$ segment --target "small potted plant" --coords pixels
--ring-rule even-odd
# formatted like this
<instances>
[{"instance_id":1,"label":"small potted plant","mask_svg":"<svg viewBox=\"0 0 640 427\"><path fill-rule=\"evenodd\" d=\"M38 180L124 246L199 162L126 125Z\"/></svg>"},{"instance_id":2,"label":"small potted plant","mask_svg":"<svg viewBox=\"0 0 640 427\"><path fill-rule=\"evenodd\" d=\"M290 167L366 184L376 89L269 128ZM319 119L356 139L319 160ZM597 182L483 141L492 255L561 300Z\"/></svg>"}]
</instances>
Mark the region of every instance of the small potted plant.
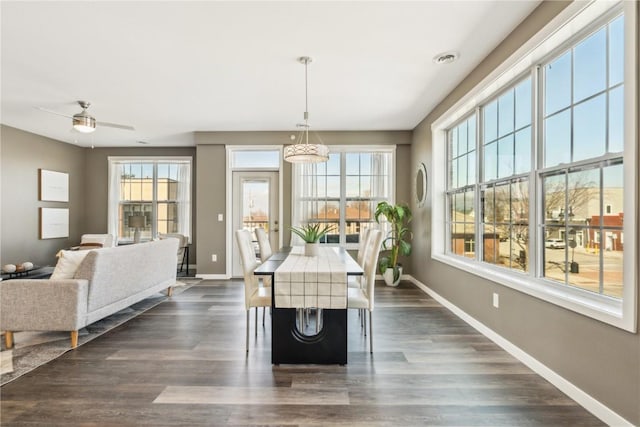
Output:
<instances>
[{"instance_id":1,"label":"small potted plant","mask_svg":"<svg viewBox=\"0 0 640 427\"><path fill-rule=\"evenodd\" d=\"M402 266L398 261L399 255L408 256L411 252L411 245L408 240L412 238L412 234L407 225L411 220L412 216L410 208L405 204L393 205L383 201L378 204L374 215L376 222L380 223L380 216L385 217L391 228L387 236L383 242L383 251L390 251L389 255L382 256L378 263L380 271L387 285L392 286L398 286L402 272Z\"/></svg>"},{"instance_id":2,"label":"small potted plant","mask_svg":"<svg viewBox=\"0 0 640 427\"><path fill-rule=\"evenodd\" d=\"M319 223L314 224L309 224L298 227L290 227L291 231L300 237L305 243L305 256L318 256L319 250L319 240L329 233L333 229L332 225L323 225Z\"/></svg>"}]
</instances>

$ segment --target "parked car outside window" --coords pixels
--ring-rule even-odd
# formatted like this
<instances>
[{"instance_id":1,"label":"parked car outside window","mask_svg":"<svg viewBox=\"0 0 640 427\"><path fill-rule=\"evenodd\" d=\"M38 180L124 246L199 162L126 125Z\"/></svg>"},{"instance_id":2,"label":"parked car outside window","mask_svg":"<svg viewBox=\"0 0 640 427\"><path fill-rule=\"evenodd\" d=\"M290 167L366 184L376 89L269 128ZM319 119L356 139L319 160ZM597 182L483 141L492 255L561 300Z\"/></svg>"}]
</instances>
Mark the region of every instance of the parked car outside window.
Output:
<instances>
[{"instance_id":1,"label":"parked car outside window","mask_svg":"<svg viewBox=\"0 0 640 427\"><path fill-rule=\"evenodd\" d=\"M545 242L545 246L546 248L555 249L564 249L565 247L565 241L561 239L547 239Z\"/></svg>"}]
</instances>

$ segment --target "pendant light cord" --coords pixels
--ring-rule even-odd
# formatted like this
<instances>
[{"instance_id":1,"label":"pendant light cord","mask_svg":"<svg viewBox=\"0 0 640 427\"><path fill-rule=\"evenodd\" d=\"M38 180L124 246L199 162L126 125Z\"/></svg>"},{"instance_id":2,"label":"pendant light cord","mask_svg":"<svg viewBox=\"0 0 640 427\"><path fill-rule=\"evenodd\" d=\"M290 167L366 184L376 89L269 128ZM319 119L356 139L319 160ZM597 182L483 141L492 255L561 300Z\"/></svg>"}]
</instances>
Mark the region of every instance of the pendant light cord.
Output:
<instances>
[{"instance_id":1,"label":"pendant light cord","mask_svg":"<svg viewBox=\"0 0 640 427\"><path fill-rule=\"evenodd\" d=\"M308 109L308 65L309 59L307 58L304 63L305 65L305 110L304 114L305 128L305 143L308 144L309 142L309 134L308 116L309 118Z\"/></svg>"}]
</instances>

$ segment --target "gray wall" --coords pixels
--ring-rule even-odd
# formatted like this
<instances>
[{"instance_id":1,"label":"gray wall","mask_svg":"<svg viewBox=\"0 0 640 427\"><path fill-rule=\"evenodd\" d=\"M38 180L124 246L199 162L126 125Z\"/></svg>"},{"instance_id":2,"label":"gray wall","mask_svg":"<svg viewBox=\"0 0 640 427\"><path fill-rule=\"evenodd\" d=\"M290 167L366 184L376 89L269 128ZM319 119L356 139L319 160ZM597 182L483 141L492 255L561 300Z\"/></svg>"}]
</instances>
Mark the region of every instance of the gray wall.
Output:
<instances>
[{"instance_id":1,"label":"gray wall","mask_svg":"<svg viewBox=\"0 0 640 427\"><path fill-rule=\"evenodd\" d=\"M414 229L413 276L430 287L445 298L531 355L554 371L634 424L640 426L640 336L616 328L457 269L431 259L430 231L432 201L430 193L423 208L414 208ZM566 6L565 2L544 2L509 36L454 90L426 117L414 131L412 150L412 171L421 162L426 163L430 175L432 160L431 124L458 100ZM491 304L493 291L500 293L500 307L497 311Z\"/></svg>"},{"instance_id":2,"label":"gray wall","mask_svg":"<svg viewBox=\"0 0 640 427\"><path fill-rule=\"evenodd\" d=\"M192 147L168 148L138 147L130 148L86 148L85 160L86 169L84 198L86 213L85 227L83 233L106 233L108 228L108 156L134 156L138 157L153 156L184 156L193 158L192 169L192 243L190 247L190 264L195 264L197 259L197 224L195 213L197 209L197 199L193 196L197 194L197 183L195 178L198 173L193 169L197 169L195 158L196 150Z\"/></svg>"},{"instance_id":3,"label":"gray wall","mask_svg":"<svg viewBox=\"0 0 640 427\"><path fill-rule=\"evenodd\" d=\"M1 127L2 202L1 209L0 264L17 263L29 260L39 265L56 265L55 255L58 250L78 244L83 233L107 233L108 177L108 156L186 156L195 157L196 149L192 147L180 148L83 148L6 126ZM38 202L38 168L69 173L70 191L70 203ZM70 229L69 238L40 240L38 235L39 227L38 207L68 207L70 211ZM190 263L195 264L197 257L197 225L195 218L197 199L192 197L193 219L193 243L190 249ZM196 171L192 170L193 195L196 194L197 183L195 179ZM196 168L195 158L192 167Z\"/></svg>"},{"instance_id":4,"label":"gray wall","mask_svg":"<svg viewBox=\"0 0 640 427\"><path fill-rule=\"evenodd\" d=\"M199 228L198 252L203 255L199 258L197 268L198 274L226 274L226 201L225 197L226 187L226 145L283 145L291 143L290 136L293 132L195 132L195 139L197 150L197 171L198 191L196 196L198 201L197 220ZM346 131L342 132L318 132L326 145L397 145L396 156L396 200L409 202L411 198L411 171L406 167L410 162L411 151L410 147L411 131ZM290 239L290 232L287 227L291 222L291 165L285 162L283 172L283 232L283 241L287 243ZM410 258L404 261L406 272L411 272ZM221 222L217 221L217 213L225 213L225 220ZM218 254L217 262L211 262L211 254Z\"/></svg>"},{"instance_id":5,"label":"gray wall","mask_svg":"<svg viewBox=\"0 0 640 427\"><path fill-rule=\"evenodd\" d=\"M85 207L84 201L85 183L84 149L79 147L64 143L3 125L0 131L1 171L1 208L0 261L1 265L9 263L15 264L30 261L37 265L55 265L55 253L61 249L77 244L84 229ZM38 201L38 168L69 173L69 203ZM40 240L39 235L39 211L40 207L69 208L69 238Z\"/></svg>"}]
</instances>

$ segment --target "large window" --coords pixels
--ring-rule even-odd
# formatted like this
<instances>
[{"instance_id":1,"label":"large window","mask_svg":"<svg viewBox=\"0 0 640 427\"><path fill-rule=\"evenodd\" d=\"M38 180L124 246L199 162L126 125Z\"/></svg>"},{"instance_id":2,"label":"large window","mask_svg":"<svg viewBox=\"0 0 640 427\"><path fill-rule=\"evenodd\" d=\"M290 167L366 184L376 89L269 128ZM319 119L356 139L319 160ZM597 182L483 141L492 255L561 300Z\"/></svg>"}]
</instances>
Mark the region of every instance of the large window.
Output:
<instances>
[{"instance_id":1,"label":"large window","mask_svg":"<svg viewBox=\"0 0 640 427\"><path fill-rule=\"evenodd\" d=\"M131 216L145 216L145 227L140 229L142 240L150 240L159 234L178 233L190 236L191 219L191 159L152 159L148 158L126 159L110 158L109 219L109 232L117 236L118 241L132 240L135 230L129 223Z\"/></svg>"},{"instance_id":2,"label":"large window","mask_svg":"<svg viewBox=\"0 0 640 427\"><path fill-rule=\"evenodd\" d=\"M505 69L496 80L503 79L499 89L480 88L461 109L450 114L459 118L441 118L434 125L434 144L444 143L444 150L435 149L434 170L445 170L441 180L436 179L435 190L442 188L443 199L434 201L434 236L442 236L443 244L433 239L434 257L510 286L634 331L633 310L637 290L632 267L625 270L625 262L633 264L635 245L624 245L624 232L634 235L635 223L624 215L637 217L637 212L626 213L636 196L635 180L637 164L633 125L637 127L637 114L628 114L624 106L633 106L634 91L625 92L629 86L636 87L637 81L625 82L625 65L631 68L637 59L625 45L625 16L619 4L594 18L583 28L571 27L576 34L557 44L555 52L542 43L547 52L530 54L529 59L538 55L537 64L527 69L521 65L536 63L527 59L514 63L520 71ZM625 127L625 118L631 117L635 124ZM509 82L503 76L519 76Z\"/></svg>"},{"instance_id":3,"label":"large window","mask_svg":"<svg viewBox=\"0 0 640 427\"><path fill-rule=\"evenodd\" d=\"M322 223L332 226L332 232L324 239L323 243L331 243L349 246L359 242L361 233L367 228L376 226L374 218L375 209L380 200L393 201L392 193L394 173L394 149L370 149L357 151L332 147L328 162L316 164L293 164L293 187L294 195L293 224Z\"/></svg>"}]
</instances>

